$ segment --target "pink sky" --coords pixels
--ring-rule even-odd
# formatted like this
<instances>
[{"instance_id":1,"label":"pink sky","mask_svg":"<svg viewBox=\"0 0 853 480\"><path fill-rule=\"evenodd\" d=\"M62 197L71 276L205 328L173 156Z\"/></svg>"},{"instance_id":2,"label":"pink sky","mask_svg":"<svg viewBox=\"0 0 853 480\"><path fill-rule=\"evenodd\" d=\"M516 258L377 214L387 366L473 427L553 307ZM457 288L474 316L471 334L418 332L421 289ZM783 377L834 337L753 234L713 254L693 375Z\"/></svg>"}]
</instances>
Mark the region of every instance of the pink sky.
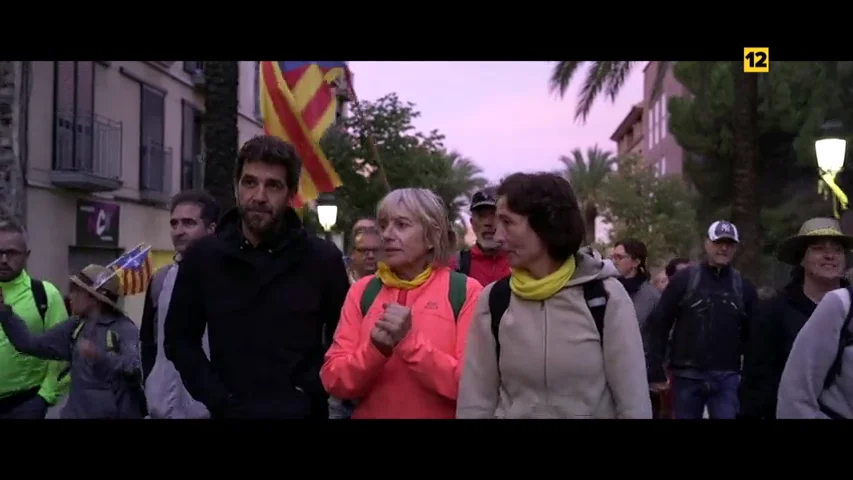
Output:
<instances>
[{"instance_id":1,"label":"pink sky","mask_svg":"<svg viewBox=\"0 0 853 480\"><path fill-rule=\"evenodd\" d=\"M585 124L574 121L574 109L583 76L577 77L563 101L549 91L548 82L552 64L548 62L350 62L359 99L372 100L395 91L401 100L413 102L422 115L414 124L421 132L437 129L446 136L445 145L470 158L483 168L488 178L495 181L505 174L516 171L554 170L560 167L558 156L567 155L574 148L585 149L596 144L610 150L616 150L611 135L632 105L642 100L642 70L645 64L639 63L614 104L603 96L594 106Z\"/></svg>"}]
</instances>

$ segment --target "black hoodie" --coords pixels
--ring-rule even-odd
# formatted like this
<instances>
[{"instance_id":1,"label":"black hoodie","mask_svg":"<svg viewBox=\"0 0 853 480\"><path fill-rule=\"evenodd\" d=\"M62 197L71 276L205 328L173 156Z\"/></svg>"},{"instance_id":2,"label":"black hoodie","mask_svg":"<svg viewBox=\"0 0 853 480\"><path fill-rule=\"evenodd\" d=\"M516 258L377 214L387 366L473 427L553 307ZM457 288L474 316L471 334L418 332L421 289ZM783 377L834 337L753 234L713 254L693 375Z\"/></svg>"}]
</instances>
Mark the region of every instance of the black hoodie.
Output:
<instances>
[{"instance_id":1,"label":"black hoodie","mask_svg":"<svg viewBox=\"0 0 853 480\"><path fill-rule=\"evenodd\" d=\"M815 303L803 293L802 271L795 271L792 281L782 290L762 304L761 313L752 326L744 359L743 375L740 392L740 416L746 418L775 418L777 394L782 373L796 337L816 307ZM847 279L842 279L841 287L848 285Z\"/></svg>"},{"instance_id":2,"label":"black hoodie","mask_svg":"<svg viewBox=\"0 0 853 480\"><path fill-rule=\"evenodd\" d=\"M190 394L206 405L213 417L248 418L328 418L327 398L319 379L319 371L339 317L349 284L341 253L334 244L307 233L293 210L287 209L281 229L257 246L250 245L242 235L237 210L229 211L220 221L215 235L198 240L183 255L164 329L166 354L180 373ZM202 336L207 325L210 355L209 362L202 348Z\"/></svg>"}]
</instances>

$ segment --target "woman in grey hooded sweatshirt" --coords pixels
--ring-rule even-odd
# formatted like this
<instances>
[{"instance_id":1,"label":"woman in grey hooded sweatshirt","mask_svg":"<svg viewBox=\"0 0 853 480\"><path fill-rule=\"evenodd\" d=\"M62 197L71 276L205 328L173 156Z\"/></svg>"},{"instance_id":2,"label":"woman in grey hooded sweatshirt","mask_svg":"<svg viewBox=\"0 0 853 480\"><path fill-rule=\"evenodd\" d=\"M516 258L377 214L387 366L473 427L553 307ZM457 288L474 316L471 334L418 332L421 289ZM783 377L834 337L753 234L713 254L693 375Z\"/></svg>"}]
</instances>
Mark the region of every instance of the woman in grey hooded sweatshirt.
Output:
<instances>
[{"instance_id":1,"label":"woman in grey hooded sweatshirt","mask_svg":"<svg viewBox=\"0 0 853 480\"><path fill-rule=\"evenodd\" d=\"M847 287L834 290L825 295L797 336L782 375L777 398L777 419L853 419L853 349L845 348L850 345L853 335L850 331L851 315L851 288Z\"/></svg>"}]
</instances>

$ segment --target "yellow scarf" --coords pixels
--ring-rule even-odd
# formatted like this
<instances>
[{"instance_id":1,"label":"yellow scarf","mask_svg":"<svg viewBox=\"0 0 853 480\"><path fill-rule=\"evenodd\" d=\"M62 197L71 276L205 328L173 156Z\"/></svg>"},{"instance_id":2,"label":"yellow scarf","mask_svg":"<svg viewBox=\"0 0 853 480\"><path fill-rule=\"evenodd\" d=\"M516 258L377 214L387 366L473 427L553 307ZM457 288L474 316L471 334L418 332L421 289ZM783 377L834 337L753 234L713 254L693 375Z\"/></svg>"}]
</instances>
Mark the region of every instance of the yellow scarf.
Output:
<instances>
[{"instance_id":1,"label":"yellow scarf","mask_svg":"<svg viewBox=\"0 0 853 480\"><path fill-rule=\"evenodd\" d=\"M520 269L513 269L511 274L510 283L511 291L524 300L539 301L546 300L554 295L566 285L573 275L576 269L576 261L574 256L570 256L568 260L556 271L540 279L534 279L526 270Z\"/></svg>"},{"instance_id":2,"label":"yellow scarf","mask_svg":"<svg viewBox=\"0 0 853 480\"><path fill-rule=\"evenodd\" d=\"M429 266L415 278L412 280L402 280L383 262L379 262L376 275L385 286L407 290L413 289L418 287L425 283L430 277L433 271L432 267Z\"/></svg>"}]
</instances>

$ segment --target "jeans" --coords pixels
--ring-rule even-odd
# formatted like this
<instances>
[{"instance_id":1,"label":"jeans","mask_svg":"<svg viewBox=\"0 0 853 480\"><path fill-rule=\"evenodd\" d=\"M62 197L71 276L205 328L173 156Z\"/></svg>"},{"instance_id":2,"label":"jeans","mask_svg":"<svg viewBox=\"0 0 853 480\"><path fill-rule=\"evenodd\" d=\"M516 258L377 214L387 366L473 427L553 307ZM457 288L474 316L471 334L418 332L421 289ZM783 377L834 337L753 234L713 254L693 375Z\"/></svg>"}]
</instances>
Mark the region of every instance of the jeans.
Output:
<instances>
[{"instance_id":1,"label":"jeans","mask_svg":"<svg viewBox=\"0 0 853 480\"><path fill-rule=\"evenodd\" d=\"M707 406L710 419L735 419L739 410L739 404L738 391L741 378L739 372L729 371L710 371L706 372L691 372L691 376L685 376L675 373L672 380L674 407L674 419L702 419L704 410Z\"/></svg>"}]
</instances>

